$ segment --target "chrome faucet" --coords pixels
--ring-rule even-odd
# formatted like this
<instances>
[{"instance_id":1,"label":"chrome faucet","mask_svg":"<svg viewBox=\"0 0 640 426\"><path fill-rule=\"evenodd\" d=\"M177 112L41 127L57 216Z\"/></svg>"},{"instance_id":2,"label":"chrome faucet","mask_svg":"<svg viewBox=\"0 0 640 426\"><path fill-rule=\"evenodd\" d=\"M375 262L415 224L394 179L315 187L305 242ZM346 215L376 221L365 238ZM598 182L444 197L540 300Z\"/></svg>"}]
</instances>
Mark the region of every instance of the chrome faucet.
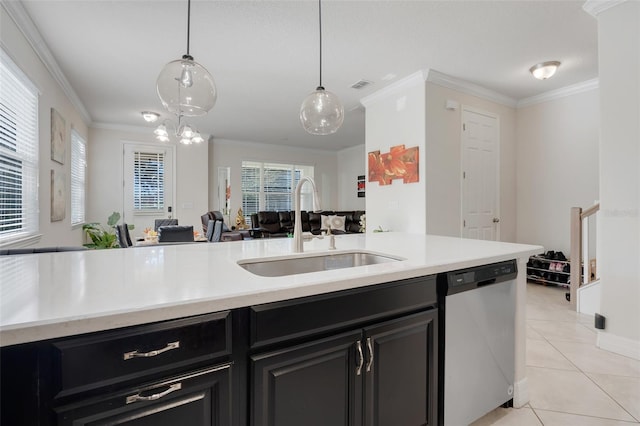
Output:
<instances>
[{"instance_id":1,"label":"chrome faucet","mask_svg":"<svg viewBox=\"0 0 640 426\"><path fill-rule=\"evenodd\" d=\"M305 182L309 182L313 189L313 212L321 212L318 194L314 180L309 177L302 177L299 181L295 189L294 195L295 203L294 229L293 240L293 253L299 253L303 252L303 245L301 211L301 190L302 186Z\"/></svg>"}]
</instances>

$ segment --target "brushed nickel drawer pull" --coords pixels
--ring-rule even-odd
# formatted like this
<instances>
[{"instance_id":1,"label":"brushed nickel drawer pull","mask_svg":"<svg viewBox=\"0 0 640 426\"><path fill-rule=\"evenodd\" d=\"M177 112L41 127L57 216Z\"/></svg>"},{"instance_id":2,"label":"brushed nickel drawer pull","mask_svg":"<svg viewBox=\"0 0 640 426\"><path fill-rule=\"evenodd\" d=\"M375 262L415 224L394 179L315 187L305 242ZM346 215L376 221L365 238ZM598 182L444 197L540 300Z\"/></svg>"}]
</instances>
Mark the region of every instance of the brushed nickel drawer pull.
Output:
<instances>
[{"instance_id":1,"label":"brushed nickel drawer pull","mask_svg":"<svg viewBox=\"0 0 640 426\"><path fill-rule=\"evenodd\" d=\"M366 366L366 372L370 372L374 359L374 354L372 345L372 341L371 337L367 337L367 346L369 353L369 359Z\"/></svg>"},{"instance_id":2,"label":"brushed nickel drawer pull","mask_svg":"<svg viewBox=\"0 0 640 426\"><path fill-rule=\"evenodd\" d=\"M175 391L182 389L182 383L177 383L169 386L169 388L162 392L148 396L141 396L140 393L132 395L126 397L126 404L128 404L140 401L154 401L159 399Z\"/></svg>"},{"instance_id":3,"label":"brushed nickel drawer pull","mask_svg":"<svg viewBox=\"0 0 640 426\"><path fill-rule=\"evenodd\" d=\"M176 349L180 347L180 341L176 341L174 342L168 343L166 347L162 349L154 350L149 352L141 353L136 350L129 352L123 354L123 359L126 360L139 357L154 357L170 350Z\"/></svg>"},{"instance_id":4,"label":"brushed nickel drawer pull","mask_svg":"<svg viewBox=\"0 0 640 426\"><path fill-rule=\"evenodd\" d=\"M356 343L356 347L358 354L359 359L358 364L356 370L356 375L360 375L364 363L364 359L361 342L358 340Z\"/></svg>"}]
</instances>

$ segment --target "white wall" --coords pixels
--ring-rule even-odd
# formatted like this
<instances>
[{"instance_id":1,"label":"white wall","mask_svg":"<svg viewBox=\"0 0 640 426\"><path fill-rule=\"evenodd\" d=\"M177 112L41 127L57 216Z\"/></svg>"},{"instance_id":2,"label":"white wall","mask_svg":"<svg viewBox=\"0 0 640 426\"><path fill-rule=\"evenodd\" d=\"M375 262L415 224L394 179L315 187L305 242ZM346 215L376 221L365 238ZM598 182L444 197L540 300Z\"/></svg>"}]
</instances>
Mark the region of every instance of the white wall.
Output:
<instances>
[{"instance_id":1,"label":"white wall","mask_svg":"<svg viewBox=\"0 0 640 426\"><path fill-rule=\"evenodd\" d=\"M366 175L365 165L366 157L366 153L365 144L343 149L337 153L338 185L337 189L338 193L338 202L336 210L365 210L366 199L357 196L357 177L361 175ZM366 185L365 187L365 196L366 194Z\"/></svg>"},{"instance_id":2,"label":"white wall","mask_svg":"<svg viewBox=\"0 0 640 426\"><path fill-rule=\"evenodd\" d=\"M461 169L462 107L466 106L499 115L500 156L500 240L514 242L516 237L516 191L515 187L516 175L516 120L514 108L427 81L426 88L426 180L427 189L426 196L427 230L429 234L460 236L461 222ZM444 107L449 99L460 104L456 110L449 110Z\"/></svg>"},{"instance_id":3,"label":"white wall","mask_svg":"<svg viewBox=\"0 0 640 426\"><path fill-rule=\"evenodd\" d=\"M561 251L569 258L570 252L570 207L590 207L599 198L598 171L598 143L600 126L598 98L598 88L567 96L517 109L517 139L518 143L517 168L517 242L542 245L548 250Z\"/></svg>"},{"instance_id":4,"label":"white wall","mask_svg":"<svg viewBox=\"0 0 640 426\"><path fill-rule=\"evenodd\" d=\"M598 334L598 345L602 348L640 359L640 148L640 1L627 1L598 14L598 35L601 126L600 153L600 197L601 209L599 217L599 266L602 285L601 313L607 318L605 331Z\"/></svg>"},{"instance_id":5,"label":"white wall","mask_svg":"<svg viewBox=\"0 0 640 426\"><path fill-rule=\"evenodd\" d=\"M123 143L141 143L155 145L162 145L154 139L153 128L130 129L132 130L91 127L90 132L90 143L88 161L89 184L87 198L88 209L87 221L105 223L109 215L114 211L123 212ZM209 192L208 175L208 143L187 146L176 143L175 171L176 192L176 201L174 215L181 225L193 225L195 230L201 230L200 216L208 210L208 196ZM140 236L143 229L135 229L133 233Z\"/></svg>"},{"instance_id":6,"label":"white wall","mask_svg":"<svg viewBox=\"0 0 640 426\"><path fill-rule=\"evenodd\" d=\"M421 233L426 233L426 209L425 194L427 180L425 176L425 83L423 73L418 73L366 98L362 101L366 108L365 139L366 152L379 151L386 154L392 146L403 145L407 148L419 146L419 182L405 184L401 179L394 179L391 185L381 185L377 182L366 182L366 197L367 233L381 227L385 230Z\"/></svg>"},{"instance_id":7,"label":"white wall","mask_svg":"<svg viewBox=\"0 0 640 426\"><path fill-rule=\"evenodd\" d=\"M338 205L337 164L337 156L336 152L289 147L244 141L238 141L219 139L214 139L209 154L209 164L213 181L209 187L209 210L221 210L218 202L217 189L217 167L231 167L231 221L233 222L238 210L242 206L241 172L242 161L251 161L268 162L314 166L314 180L320 196L321 207L325 210L336 210Z\"/></svg>"},{"instance_id":8,"label":"white wall","mask_svg":"<svg viewBox=\"0 0 640 426\"><path fill-rule=\"evenodd\" d=\"M0 2L0 35L1 43L11 58L31 80L39 91L38 103L39 171L39 231L42 235L39 241L33 245L42 247L49 246L81 245L83 237L81 227L72 228L70 216L70 165L71 155L70 134L72 126L86 140L88 136L87 124L83 120L82 116L70 101L59 84L54 80L49 72L29 43L5 10L4 4ZM50 175L52 170L66 174L65 188L67 196L65 218L61 221L51 222L50 218L51 206L51 192ZM51 108L55 108L65 120L66 128L66 153L64 165L55 162L50 159L51 154Z\"/></svg>"}]
</instances>

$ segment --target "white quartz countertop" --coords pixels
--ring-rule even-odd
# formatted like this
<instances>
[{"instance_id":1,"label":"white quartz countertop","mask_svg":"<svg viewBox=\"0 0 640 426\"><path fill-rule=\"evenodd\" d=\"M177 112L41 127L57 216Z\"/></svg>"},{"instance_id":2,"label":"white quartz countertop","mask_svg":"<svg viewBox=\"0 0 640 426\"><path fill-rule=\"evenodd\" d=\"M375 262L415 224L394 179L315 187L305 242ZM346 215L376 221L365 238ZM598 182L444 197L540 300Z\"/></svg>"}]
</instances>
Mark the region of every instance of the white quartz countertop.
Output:
<instances>
[{"instance_id":1,"label":"white quartz countertop","mask_svg":"<svg viewBox=\"0 0 640 426\"><path fill-rule=\"evenodd\" d=\"M204 243L139 247L126 249L97 250L5 256L0 256L0 346L10 345L189 316L359 287L529 256L544 251L541 246L494 242L425 235L386 232L335 236L337 252L345 250L363 250L400 257L407 260L366 266L279 277L263 277L252 274L236 264L237 260L270 257L291 256L292 238L261 239L220 243ZM301 256L328 252L329 241L326 237L305 243L305 252Z\"/></svg>"}]
</instances>

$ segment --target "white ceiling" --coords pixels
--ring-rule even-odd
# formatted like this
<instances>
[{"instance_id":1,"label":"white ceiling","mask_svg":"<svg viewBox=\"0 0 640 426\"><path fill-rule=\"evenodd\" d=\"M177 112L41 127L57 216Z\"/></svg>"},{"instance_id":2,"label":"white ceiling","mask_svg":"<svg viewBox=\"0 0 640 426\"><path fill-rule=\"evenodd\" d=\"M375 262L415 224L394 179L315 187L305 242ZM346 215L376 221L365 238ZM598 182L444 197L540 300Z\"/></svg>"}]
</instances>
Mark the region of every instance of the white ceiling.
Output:
<instances>
[{"instance_id":1,"label":"white ceiling","mask_svg":"<svg viewBox=\"0 0 640 426\"><path fill-rule=\"evenodd\" d=\"M323 5L323 84L343 101L346 113L344 125L334 136L313 136L305 134L298 120L300 103L318 85L318 41L317 2L304 0L284 1L192 0L190 54L213 74L218 90L218 101L207 116L191 120L201 132L220 138L335 150L364 143L364 112L358 100L419 70L430 69L491 89L516 101L597 77L597 21L582 9L583 1L403 1L364 1L324 0ZM27 0L22 3L94 123L147 127L139 113L145 109L165 114L155 92L155 79L164 65L186 53L186 0L71 1ZM544 81L534 80L527 69L544 60L562 60L562 65L554 78ZM374 83L361 91L349 86L362 78ZM395 79L384 81L383 77L395 74Z\"/></svg>"}]
</instances>

